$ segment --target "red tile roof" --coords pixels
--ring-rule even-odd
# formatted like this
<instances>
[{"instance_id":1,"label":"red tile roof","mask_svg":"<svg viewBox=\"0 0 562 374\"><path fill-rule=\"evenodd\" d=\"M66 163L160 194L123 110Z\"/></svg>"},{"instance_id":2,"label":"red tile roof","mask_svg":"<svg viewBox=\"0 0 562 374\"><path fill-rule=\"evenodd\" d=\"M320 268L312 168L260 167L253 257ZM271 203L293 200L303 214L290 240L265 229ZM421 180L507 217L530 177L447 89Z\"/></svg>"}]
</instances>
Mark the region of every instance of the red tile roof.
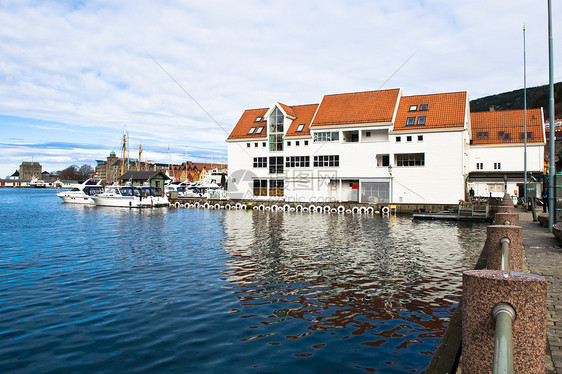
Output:
<instances>
[{"instance_id":1,"label":"red tile roof","mask_svg":"<svg viewBox=\"0 0 562 374\"><path fill-rule=\"evenodd\" d=\"M504 111L479 112L471 113L471 121L472 143L474 145L499 144L524 143L524 110L506 110ZM541 109L527 109L527 143L545 143Z\"/></svg>"},{"instance_id":2,"label":"red tile roof","mask_svg":"<svg viewBox=\"0 0 562 374\"><path fill-rule=\"evenodd\" d=\"M319 105L317 104L312 104L308 105L304 105L291 107L293 108L296 119L292 123L286 133L285 137L298 136L310 136L310 124L316 112ZM300 124L304 124L304 129L300 132L296 132Z\"/></svg>"},{"instance_id":3,"label":"red tile roof","mask_svg":"<svg viewBox=\"0 0 562 374\"><path fill-rule=\"evenodd\" d=\"M400 91L399 89L392 89L388 90L383 90L353 93L329 95L324 96L311 126L313 127L370 123L391 122L395 111Z\"/></svg>"},{"instance_id":4,"label":"red tile roof","mask_svg":"<svg viewBox=\"0 0 562 374\"><path fill-rule=\"evenodd\" d=\"M259 109L255 109L245 110L238 122L227 139L227 140L246 139L265 139L267 135L267 122L263 121L263 117L267 112L270 108L263 108ZM263 125L263 130L258 134L254 131ZM255 129L252 134L248 133L253 126ZM256 121L259 117L261 121Z\"/></svg>"},{"instance_id":5,"label":"red tile roof","mask_svg":"<svg viewBox=\"0 0 562 374\"><path fill-rule=\"evenodd\" d=\"M401 98L394 126L394 131L413 131L437 129L450 128L464 128L466 119L467 99L468 95L466 91L460 92L424 95L406 96ZM413 118L413 123L408 124L408 118ZM423 111L421 105L426 106Z\"/></svg>"}]
</instances>

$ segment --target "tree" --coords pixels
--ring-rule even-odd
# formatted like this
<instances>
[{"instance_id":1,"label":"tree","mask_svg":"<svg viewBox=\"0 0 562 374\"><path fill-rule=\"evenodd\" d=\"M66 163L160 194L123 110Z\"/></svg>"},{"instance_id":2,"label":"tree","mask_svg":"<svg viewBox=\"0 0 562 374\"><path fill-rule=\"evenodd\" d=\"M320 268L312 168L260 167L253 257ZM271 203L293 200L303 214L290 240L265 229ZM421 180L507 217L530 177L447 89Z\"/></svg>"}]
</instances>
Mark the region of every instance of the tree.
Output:
<instances>
[{"instance_id":1,"label":"tree","mask_svg":"<svg viewBox=\"0 0 562 374\"><path fill-rule=\"evenodd\" d=\"M94 173L94 171L93 167L87 164L85 164L81 166L79 170L79 174L81 175L82 179L87 179L92 177Z\"/></svg>"}]
</instances>

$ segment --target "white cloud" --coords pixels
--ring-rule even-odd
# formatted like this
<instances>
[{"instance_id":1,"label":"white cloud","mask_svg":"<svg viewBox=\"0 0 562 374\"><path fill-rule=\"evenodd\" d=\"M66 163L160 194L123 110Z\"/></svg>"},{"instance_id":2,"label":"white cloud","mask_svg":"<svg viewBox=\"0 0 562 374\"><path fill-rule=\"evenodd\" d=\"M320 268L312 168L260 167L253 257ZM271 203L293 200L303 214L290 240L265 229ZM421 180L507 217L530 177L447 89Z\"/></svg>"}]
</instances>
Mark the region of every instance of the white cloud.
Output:
<instances>
[{"instance_id":1,"label":"white cloud","mask_svg":"<svg viewBox=\"0 0 562 374\"><path fill-rule=\"evenodd\" d=\"M224 139L244 109L269 106L274 100L292 104L318 103L324 94L378 89L412 54L411 59L386 83L385 88L401 87L408 94L468 90L472 98L522 87L522 24L527 22L528 82L530 86L548 83L548 69L546 1L516 0L451 2L442 0L418 1L264 1L254 0L241 2L221 1L86 1L0 1L0 114L55 122L61 125L55 131L60 140L82 144L91 141L109 146L96 154L105 155L118 144L124 128L149 147L164 147L153 155L167 161L167 143L177 148L203 143L218 153L226 153ZM0 176L10 173L23 159L8 157L0 161ZM151 56L195 99L196 103L152 60ZM560 50L560 34L555 22L555 50ZM555 21L562 17L560 5L553 4ZM71 157L78 159L89 152L72 151ZM562 76L559 65L554 68L557 81ZM40 161L42 154L39 148L35 157ZM197 103L213 116L211 120ZM6 143L8 138L2 134L1 142ZM29 134L22 133L19 137L25 139Z\"/></svg>"}]
</instances>

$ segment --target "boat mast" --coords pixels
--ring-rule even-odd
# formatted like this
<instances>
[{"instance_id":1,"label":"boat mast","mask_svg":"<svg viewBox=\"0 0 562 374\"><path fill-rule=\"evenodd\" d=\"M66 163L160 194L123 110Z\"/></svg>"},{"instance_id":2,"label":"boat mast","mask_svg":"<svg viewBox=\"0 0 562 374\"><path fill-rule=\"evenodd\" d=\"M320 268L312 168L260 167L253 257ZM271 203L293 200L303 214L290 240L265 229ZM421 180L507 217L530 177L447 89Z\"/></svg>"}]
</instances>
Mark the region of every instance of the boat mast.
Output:
<instances>
[{"instance_id":1,"label":"boat mast","mask_svg":"<svg viewBox=\"0 0 562 374\"><path fill-rule=\"evenodd\" d=\"M122 163L121 172L121 176L124 174L125 170L125 162L127 145L127 137L125 133L123 138L122 155Z\"/></svg>"},{"instance_id":2,"label":"boat mast","mask_svg":"<svg viewBox=\"0 0 562 374\"><path fill-rule=\"evenodd\" d=\"M138 170L140 173L141 169L141 165L140 167L141 159L142 150L142 146L143 145L139 144L139 151L138 166Z\"/></svg>"}]
</instances>

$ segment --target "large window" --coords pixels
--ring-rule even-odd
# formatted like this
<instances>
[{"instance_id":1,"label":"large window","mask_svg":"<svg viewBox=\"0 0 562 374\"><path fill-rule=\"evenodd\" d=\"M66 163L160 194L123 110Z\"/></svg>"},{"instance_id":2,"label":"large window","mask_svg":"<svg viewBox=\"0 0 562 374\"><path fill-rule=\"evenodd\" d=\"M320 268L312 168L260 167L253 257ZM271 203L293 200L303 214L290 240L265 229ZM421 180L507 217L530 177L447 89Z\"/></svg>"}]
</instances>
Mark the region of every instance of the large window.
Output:
<instances>
[{"instance_id":1,"label":"large window","mask_svg":"<svg viewBox=\"0 0 562 374\"><path fill-rule=\"evenodd\" d=\"M284 117L281 111L276 107L273 111L269 117L269 151L282 151L283 149L284 120Z\"/></svg>"},{"instance_id":2,"label":"large window","mask_svg":"<svg viewBox=\"0 0 562 374\"><path fill-rule=\"evenodd\" d=\"M267 180L261 179L263 180L254 180L253 183L253 192L254 196L267 196L267 191L268 193L267 186Z\"/></svg>"},{"instance_id":3,"label":"large window","mask_svg":"<svg viewBox=\"0 0 562 374\"><path fill-rule=\"evenodd\" d=\"M423 153L414 153L412 154L396 154L395 157L396 162L396 166L402 167L415 166L424 166L425 164L425 154Z\"/></svg>"},{"instance_id":4,"label":"large window","mask_svg":"<svg viewBox=\"0 0 562 374\"><path fill-rule=\"evenodd\" d=\"M320 132L314 133L314 142L322 142L339 141L339 132L335 131L337 132Z\"/></svg>"},{"instance_id":5,"label":"large window","mask_svg":"<svg viewBox=\"0 0 562 374\"><path fill-rule=\"evenodd\" d=\"M284 180L270 180L269 183L269 196L284 196Z\"/></svg>"},{"instance_id":6,"label":"large window","mask_svg":"<svg viewBox=\"0 0 562 374\"><path fill-rule=\"evenodd\" d=\"M390 186L389 182L361 182L361 203L386 203L390 201L389 197L390 195Z\"/></svg>"},{"instance_id":7,"label":"large window","mask_svg":"<svg viewBox=\"0 0 562 374\"><path fill-rule=\"evenodd\" d=\"M286 165L284 165L288 168L301 167L310 167L310 156L290 156L286 157Z\"/></svg>"},{"instance_id":8,"label":"large window","mask_svg":"<svg viewBox=\"0 0 562 374\"><path fill-rule=\"evenodd\" d=\"M325 155L323 156L314 156L314 167L339 167L339 155Z\"/></svg>"},{"instance_id":9,"label":"large window","mask_svg":"<svg viewBox=\"0 0 562 374\"><path fill-rule=\"evenodd\" d=\"M283 158L281 155L280 157L276 156L277 157L269 157L269 173L283 173Z\"/></svg>"},{"instance_id":10,"label":"large window","mask_svg":"<svg viewBox=\"0 0 562 374\"><path fill-rule=\"evenodd\" d=\"M267 166L267 157L254 157L253 160L253 167L256 168L266 168Z\"/></svg>"}]
</instances>

